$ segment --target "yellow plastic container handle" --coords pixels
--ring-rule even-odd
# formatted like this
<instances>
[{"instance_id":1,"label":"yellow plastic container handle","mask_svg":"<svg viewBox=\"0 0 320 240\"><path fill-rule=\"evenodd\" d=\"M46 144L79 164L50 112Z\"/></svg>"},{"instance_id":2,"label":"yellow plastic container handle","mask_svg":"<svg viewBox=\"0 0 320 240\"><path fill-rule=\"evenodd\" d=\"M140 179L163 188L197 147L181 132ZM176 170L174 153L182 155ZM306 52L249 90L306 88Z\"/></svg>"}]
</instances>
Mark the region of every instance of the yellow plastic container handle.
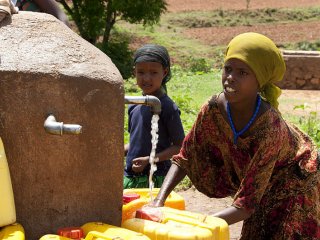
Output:
<instances>
[{"instance_id":1,"label":"yellow plastic container handle","mask_svg":"<svg viewBox=\"0 0 320 240\"><path fill-rule=\"evenodd\" d=\"M87 235L85 239L86 240L101 240L99 239L108 240L124 240L123 238L119 237L113 237L111 238L107 236L102 233L95 231L90 231Z\"/></svg>"},{"instance_id":2,"label":"yellow plastic container handle","mask_svg":"<svg viewBox=\"0 0 320 240\"><path fill-rule=\"evenodd\" d=\"M22 225L18 223L16 223L3 227L0 228L0 240L25 240L25 236L24 229Z\"/></svg>"}]
</instances>

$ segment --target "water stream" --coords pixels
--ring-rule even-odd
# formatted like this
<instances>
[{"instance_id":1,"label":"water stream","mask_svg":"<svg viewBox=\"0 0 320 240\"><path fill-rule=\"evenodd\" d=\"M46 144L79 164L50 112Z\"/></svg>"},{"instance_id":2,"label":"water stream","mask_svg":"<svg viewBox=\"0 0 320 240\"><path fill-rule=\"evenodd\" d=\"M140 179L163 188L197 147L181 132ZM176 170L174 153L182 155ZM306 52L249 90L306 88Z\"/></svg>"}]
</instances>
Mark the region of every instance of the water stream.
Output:
<instances>
[{"instance_id":1,"label":"water stream","mask_svg":"<svg viewBox=\"0 0 320 240\"><path fill-rule=\"evenodd\" d=\"M149 159L150 167L149 179L150 197L150 202L153 202L153 196L152 192L154 187L153 176L154 173L157 169L156 163L158 160L158 158L155 158L157 144L158 142L158 125L159 115L155 114L154 114L151 121L151 139L152 147Z\"/></svg>"}]
</instances>

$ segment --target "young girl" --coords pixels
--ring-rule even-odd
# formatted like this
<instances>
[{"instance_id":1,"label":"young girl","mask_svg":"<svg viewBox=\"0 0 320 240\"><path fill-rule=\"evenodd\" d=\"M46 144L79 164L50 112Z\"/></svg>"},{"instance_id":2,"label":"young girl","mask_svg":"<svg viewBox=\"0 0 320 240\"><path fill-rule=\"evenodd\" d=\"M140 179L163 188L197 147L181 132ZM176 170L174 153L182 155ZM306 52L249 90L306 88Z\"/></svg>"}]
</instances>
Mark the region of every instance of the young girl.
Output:
<instances>
[{"instance_id":1,"label":"young girl","mask_svg":"<svg viewBox=\"0 0 320 240\"><path fill-rule=\"evenodd\" d=\"M282 79L285 72L285 63L280 52L270 39L260 34L254 33L245 33L237 36L229 43L225 56L222 78L223 92L216 96L203 106L192 129L185 139L179 154L173 157L173 164L153 205L162 206L166 198L180 180L187 174L197 189L208 196L218 198L233 195L234 199L233 205L213 215L225 219L229 225L244 220L241 239L320 239L320 177L316 146L309 137L294 126L285 121L277 109L278 105L277 99L282 91L273 84Z\"/></svg>"},{"instance_id":2,"label":"young girl","mask_svg":"<svg viewBox=\"0 0 320 240\"><path fill-rule=\"evenodd\" d=\"M178 108L166 93L166 83L171 79L170 60L168 52L163 46L148 44L137 50L134 57L134 73L139 87L142 91L144 95L149 95L156 96L161 101L161 109L160 118L158 123L159 127L158 133L159 135L155 158L157 161L157 170L154 174L154 187L160 187L171 165L170 159L173 155L178 153L184 138L184 132L180 117L180 112ZM129 118L128 120L130 136L130 144L125 146L126 161L126 165L124 173L124 188L146 188L149 186L148 177L150 169L149 158L151 151L151 123L152 113L149 106L141 105L131 105L128 109Z\"/></svg>"}]
</instances>

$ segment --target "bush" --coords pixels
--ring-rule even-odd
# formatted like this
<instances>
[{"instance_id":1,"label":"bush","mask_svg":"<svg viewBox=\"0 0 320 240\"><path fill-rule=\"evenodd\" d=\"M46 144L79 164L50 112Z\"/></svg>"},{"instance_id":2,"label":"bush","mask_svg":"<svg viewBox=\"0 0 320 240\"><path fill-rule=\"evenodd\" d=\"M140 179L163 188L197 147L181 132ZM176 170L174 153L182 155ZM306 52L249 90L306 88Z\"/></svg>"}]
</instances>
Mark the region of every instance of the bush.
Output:
<instances>
[{"instance_id":1,"label":"bush","mask_svg":"<svg viewBox=\"0 0 320 240\"><path fill-rule=\"evenodd\" d=\"M303 41L305 42L300 42L297 44L297 48L301 50L312 51L319 51L320 49L320 41L312 42L307 42Z\"/></svg>"},{"instance_id":2,"label":"bush","mask_svg":"<svg viewBox=\"0 0 320 240\"><path fill-rule=\"evenodd\" d=\"M131 77L132 77L133 52L129 49L129 40L124 39L118 40L120 41L117 40L123 36L119 36L115 38L112 38L108 43L102 44L104 43L97 44L97 48L98 46L104 53L110 57L112 61L116 66L119 70L123 78L123 79L127 79Z\"/></svg>"},{"instance_id":3,"label":"bush","mask_svg":"<svg viewBox=\"0 0 320 240\"><path fill-rule=\"evenodd\" d=\"M189 63L189 67L188 65L189 71L190 71L194 73L200 72L207 73L210 71L211 67L208 63L206 59L202 58L196 58L190 57L187 62Z\"/></svg>"},{"instance_id":4,"label":"bush","mask_svg":"<svg viewBox=\"0 0 320 240\"><path fill-rule=\"evenodd\" d=\"M302 130L306 132L315 142L317 145L319 149L320 147L320 123L318 113L315 111L311 111L308 116L301 116L299 119L299 124ZM301 105L295 106L294 109L300 109L305 110L309 107L308 104L303 104Z\"/></svg>"},{"instance_id":5,"label":"bush","mask_svg":"<svg viewBox=\"0 0 320 240\"><path fill-rule=\"evenodd\" d=\"M304 51L320 51L320 40L312 42L310 42L304 41L292 44L286 44L280 45L277 47L281 47L285 49L303 50Z\"/></svg>"},{"instance_id":6,"label":"bush","mask_svg":"<svg viewBox=\"0 0 320 240\"><path fill-rule=\"evenodd\" d=\"M127 94L132 94L139 93L141 91L137 84L136 83L136 79L134 78L128 78L128 80L127 78L124 86L126 95Z\"/></svg>"}]
</instances>

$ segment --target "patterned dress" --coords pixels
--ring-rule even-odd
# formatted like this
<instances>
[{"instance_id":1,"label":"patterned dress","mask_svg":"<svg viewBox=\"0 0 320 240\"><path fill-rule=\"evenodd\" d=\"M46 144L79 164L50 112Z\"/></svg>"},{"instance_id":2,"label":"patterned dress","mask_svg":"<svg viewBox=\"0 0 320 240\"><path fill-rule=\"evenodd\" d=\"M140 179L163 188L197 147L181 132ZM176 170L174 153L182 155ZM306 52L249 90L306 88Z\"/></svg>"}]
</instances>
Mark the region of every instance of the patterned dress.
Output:
<instances>
[{"instance_id":1,"label":"patterned dress","mask_svg":"<svg viewBox=\"0 0 320 240\"><path fill-rule=\"evenodd\" d=\"M320 239L320 173L318 169L317 150L315 145L310 138L295 127L284 121L279 113L275 109L271 108L257 118L246 133L247 137L239 138L236 146L233 142L233 134L229 124L222 115L217 104L217 99L215 95L208 103L203 106L192 129L185 139L180 153L173 157L173 162L184 169L196 188L207 196L216 198L234 196L233 207L244 209L252 214L250 218L244 221L241 237L242 240L279 239L291 240L306 239Z\"/></svg>"}]
</instances>

